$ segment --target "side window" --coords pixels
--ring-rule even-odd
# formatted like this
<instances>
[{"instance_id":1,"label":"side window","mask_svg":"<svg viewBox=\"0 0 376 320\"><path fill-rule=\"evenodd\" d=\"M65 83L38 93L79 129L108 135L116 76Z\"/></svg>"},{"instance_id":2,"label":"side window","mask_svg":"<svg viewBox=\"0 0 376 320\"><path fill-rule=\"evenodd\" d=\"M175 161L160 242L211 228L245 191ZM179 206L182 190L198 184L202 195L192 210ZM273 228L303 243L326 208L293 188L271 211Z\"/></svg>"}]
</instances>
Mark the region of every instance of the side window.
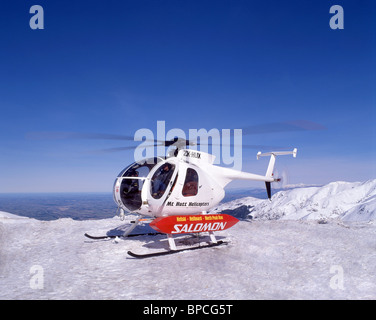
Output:
<instances>
[{"instance_id":1,"label":"side window","mask_svg":"<svg viewBox=\"0 0 376 320\"><path fill-rule=\"evenodd\" d=\"M164 163L154 174L151 180L151 193L154 199L159 199L162 197L166 190L173 174L175 167L173 164L168 163Z\"/></svg>"},{"instance_id":2,"label":"side window","mask_svg":"<svg viewBox=\"0 0 376 320\"><path fill-rule=\"evenodd\" d=\"M198 191L198 175L196 171L194 169L188 168L187 171L185 180L182 191L183 196L188 197L197 195Z\"/></svg>"}]
</instances>

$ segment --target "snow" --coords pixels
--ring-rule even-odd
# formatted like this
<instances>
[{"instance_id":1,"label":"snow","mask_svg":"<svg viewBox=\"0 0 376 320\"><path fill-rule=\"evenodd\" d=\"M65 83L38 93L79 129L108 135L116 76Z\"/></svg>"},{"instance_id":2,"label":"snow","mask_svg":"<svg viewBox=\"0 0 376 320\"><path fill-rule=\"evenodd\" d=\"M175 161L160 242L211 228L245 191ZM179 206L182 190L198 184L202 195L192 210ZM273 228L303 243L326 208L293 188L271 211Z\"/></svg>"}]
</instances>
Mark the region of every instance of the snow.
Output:
<instances>
[{"instance_id":1,"label":"snow","mask_svg":"<svg viewBox=\"0 0 376 320\"><path fill-rule=\"evenodd\" d=\"M363 182L333 182L321 187L305 187L292 189L278 192L272 196L272 201L258 199L250 197L235 200L221 205L210 212L220 212L224 210L234 210L242 206L247 206L252 218L259 220L270 220L285 219L292 220L307 219L322 220L339 218L344 221L368 221L376 219L376 179Z\"/></svg>"},{"instance_id":2,"label":"snow","mask_svg":"<svg viewBox=\"0 0 376 320\"><path fill-rule=\"evenodd\" d=\"M229 245L140 260L129 257L126 251L145 252L159 251L167 248L166 236L147 236L125 239L92 240L83 236L85 232L95 235L114 234L127 228L135 217L129 216L124 222L115 217L110 219L78 221L66 218L52 221L41 221L0 212L0 299L218 299L376 299L376 273L375 180L361 183L336 182L322 187L300 188L275 194L272 201L244 198L220 207L236 208L239 204L252 204L254 219L241 221L230 229L216 233L218 239L229 241ZM189 236L176 237L178 247L190 245L198 240ZM149 231L146 223L136 231ZM286 211L277 211L284 206Z\"/></svg>"}]
</instances>

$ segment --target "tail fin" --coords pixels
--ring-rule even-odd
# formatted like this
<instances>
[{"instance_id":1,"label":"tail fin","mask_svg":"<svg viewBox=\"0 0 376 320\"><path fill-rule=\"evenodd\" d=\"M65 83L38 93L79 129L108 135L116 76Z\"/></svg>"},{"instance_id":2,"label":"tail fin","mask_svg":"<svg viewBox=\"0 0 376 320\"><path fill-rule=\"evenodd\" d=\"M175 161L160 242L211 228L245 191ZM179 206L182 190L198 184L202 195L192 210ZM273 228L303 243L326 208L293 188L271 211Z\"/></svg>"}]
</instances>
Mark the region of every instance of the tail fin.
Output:
<instances>
[{"instance_id":1,"label":"tail fin","mask_svg":"<svg viewBox=\"0 0 376 320\"><path fill-rule=\"evenodd\" d=\"M270 199L271 201L271 182L265 182L267 193L269 201Z\"/></svg>"},{"instance_id":2,"label":"tail fin","mask_svg":"<svg viewBox=\"0 0 376 320\"><path fill-rule=\"evenodd\" d=\"M258 159L263 156L270 156L269 164L265 175L266 178L273 178L273 173L276 157L278 155L287 155L292 154L294 158L296 157L297 153L297 148L294 148L293 151L280 151L264 153L258 152L257 155L257 159ZM269 199L271 199L271 182L266 181L265 183L268 196ZM278 181L278 179L274 179L273 181Z\"/></svg>"}]
</instances>

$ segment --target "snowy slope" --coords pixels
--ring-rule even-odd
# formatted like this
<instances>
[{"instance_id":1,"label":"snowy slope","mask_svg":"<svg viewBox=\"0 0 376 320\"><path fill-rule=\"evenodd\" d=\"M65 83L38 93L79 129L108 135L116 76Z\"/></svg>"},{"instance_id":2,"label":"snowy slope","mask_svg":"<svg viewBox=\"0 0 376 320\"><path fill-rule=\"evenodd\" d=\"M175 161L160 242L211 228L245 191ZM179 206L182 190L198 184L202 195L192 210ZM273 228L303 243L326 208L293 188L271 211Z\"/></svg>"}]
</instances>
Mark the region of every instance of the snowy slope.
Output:
<instances>
[{"instance_id":1,"label":"snowy slope","mask_svg":"<svg viewBox=\"0 0 376 320\"><path fill-rule=\"evenodd\" d=\"M368 221L376 219L376 179L363 182L333 182L321 187L306 187L293 189L279 192L273 195L272 201L259 199L248 197L232 201L221 205L213 210L215 212L221 212L224 210L235 210L241 207L247 208L253 219L273 220L280 219L298 220L299 219L328 219L339 218L345 221Z\"/></svg>"},{"instance_id":2,"label":"snowy slope","mask_svg":"<svg viewBox=\"0 0 376 320\"><path fill-rule=\"evenodd\" d=\"M326 224L319 224L315 221L241 221L231 229L218 233L218 238L229 241L228 246L181 253L175 255L139 260L127 257L127 250L142 252L165 249L167 245L164 236L144 237L119 240L92 241L82 235L87 231L97 235L124 228L128 223L113 219L82 221L63 219L52 221L40 221L1 214L0 223L0 299L376 299L376 254L376 225L353 223L346 225L332 221ZM35 288L32 284L36 270L43 270L43 288ZM339 269L343 277L343 286L337 286L335 277ZM186 236L177 241L179 247L193 241Z\"/></svg>"},{"instance_id":3,"label":"snowy slope","mask_svg":"<svg viewBox=\"0 0 376 320\"><path fill-rule=\"evenodd\" d=\"M0 299L376 299L376 222L359 222L356 216L368 211L367 220L373 217L374 191L374 181L356 184L337 183L318 188L287 192L286 196L290 200L284 200L276 193L274 201L292 209L286 214L279 213L284 219L241 221L230 229L217 233L218 238L229 242L227 246L179 253L174 255L140 260L129 257L126 251L145 252L159 251L168 248L165 236L93 241L83 236L85 232L95 235L120 232L130 225L131 216L121 222L117 217L110 219L78 221L70 219L62 219L51 221L41 221L0 212ZM320 211L325 212L325 217L336 216L358 221L344 221L340 219L329 219L324 225L313 219L303 220L289 220L288 217L306 217L306 212L319 217ZM264 200L252 200L253 205L272 217L277 217L270 211L272 204L264 205ZM188 236L177 237L177 246L197 245L196 240ZM43 281L38 283L41 287L35 286L35 276L41 276ZM351 197L361 200L356 205ZM295 208L297 203L302 203L302 208ZM149 228L146 224L139 229ZM242 203L251 199L242 199ZM319 198L330 196L324 200Z\"/></svg>"}]
</instances>

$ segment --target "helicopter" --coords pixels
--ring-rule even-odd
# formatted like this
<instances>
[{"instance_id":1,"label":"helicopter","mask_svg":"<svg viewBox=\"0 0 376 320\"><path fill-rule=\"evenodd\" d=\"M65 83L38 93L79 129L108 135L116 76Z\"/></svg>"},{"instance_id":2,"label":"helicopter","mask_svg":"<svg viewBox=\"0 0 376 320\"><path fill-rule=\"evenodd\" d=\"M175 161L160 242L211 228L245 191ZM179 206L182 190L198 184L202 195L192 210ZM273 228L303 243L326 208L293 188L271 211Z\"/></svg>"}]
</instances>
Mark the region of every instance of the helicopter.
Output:
<instances>
[{"instance_id":1,"label":"helicopter","mask_svg":"<svg viewBox=\"0 0 376 320\"><path fill-rule=\"evenodd\" d=\"M257 152L257 159L266 156L271 156L265 175L256 174L240 171L230 168L214 165L215 156L205 152L187 149L188 146L196 144L187 140L176 138L165 142L165 146L173 146L166 157L158 157L143 159L133 163L121 171L115 180L113 187L113 197L115 202L120 210L120 218L127 212L140 215L129 229L124 232L123 237L129 236L144 217L149 217L153 219L149 225L159 233L167 235L170 250L154 253L141 255L128 251L129 255L137 258L168 254L181 251L221 245L227 243L216 239L214 232L227 229L235 225L239 220L229 214L208 214L209 210L219 204L225 195L225 186L230 182L236 179L259 181L265 182L268 198L271 199L271 183L281 181L273 176L273 171L277 155L291 155L295 158L297 154L297 147L290 151L277 151L265 153ZM210 244L203 246L186 249L177 249L173 236L181 234L208 232L210 237Z\"/></svg>"},{"instance_id":2,"label":"helicopter","mask_svg":"<svg viewBox=\"0 0 376 320\"><path fill-rule=\"evenodd\" d=\"M175 137L168 140L148 140L159 143L148 147L162 146L168 147L169 151L166 156L156 156L139 160L125 167L117 176L113 185L113 198L123 220L126 213L139 215L123 233L120 237L163 234L167 235L169 250L145 254L138 254L128 251L129 255L136 258L143 258L169 254L187 250L193 250L221 245L228 243L215 238L214 232L228 229L235 225L239 220L229 214L209 214L209 210L218 205L225 195L225 186L233 180L247 180L260 181L265 183L268 199L271 200L271 183L281 181L281 178L275 177L273 172L277 156L288 155L297 156L297 148L287 151L257 152L257 159L264 157L270 157L266 171L264 175L256 174L219 166L215 164L215 156L206 152L194 150L188 147L200 145L197 141L187 140L183 138ZM310 121L302 120L281 122L250 126L242 129L242 135L298 131L325 130L324 126ZM28 134L30 139L94 139L117 140L136 140L131 136L104 134L89 134L73 132L37 132ZM189 234L200 234L208 231L210 239L209 244L186 248L178 249L174 239L174 235ZM132 233L135 228L146 220L156 232L136 234ZM113 235L93 236L85 233L86 238L96 239L117 238ZM102 150L106 152L120 151L132 149L135 147L120 147ZM255 148L255 145L247 147Z\"/></svg>"}]
</instances>

